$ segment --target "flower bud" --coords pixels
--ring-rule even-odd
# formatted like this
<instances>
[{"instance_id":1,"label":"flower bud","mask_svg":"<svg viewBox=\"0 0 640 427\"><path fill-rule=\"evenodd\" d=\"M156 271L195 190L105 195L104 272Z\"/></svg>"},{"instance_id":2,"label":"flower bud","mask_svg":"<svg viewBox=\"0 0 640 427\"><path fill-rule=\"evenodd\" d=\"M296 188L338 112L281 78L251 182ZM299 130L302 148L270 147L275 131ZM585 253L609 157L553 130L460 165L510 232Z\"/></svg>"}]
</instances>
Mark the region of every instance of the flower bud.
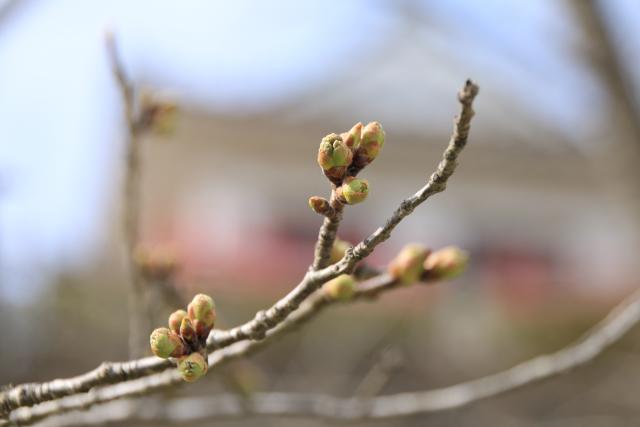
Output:
<instances>
[{"instance_id":1,"label":"flower bud","mask_svg":"<svg viewBox=\"0 0 640 427\"><path fill-rule=\"evenodd\" d=\"M180 309L172 313L169 317L168 322L170 329L176 333L180 333L180 328L182 321L187 315L186 311Z\"/></svg>"},{"instance_id":2,"label":"flower bud","mask_svg":"<svg viewBox=\"0 0 640 427\"><path fill-rule=\"evenodd\" d=\"M333 208L331 207L330 202L326 199L322 197L315 196L310 197L308 202L311 209L317 213L324 216L328 216L333 212Z\"/></svg>"},{"instance_id":3,"label":"flower bud","mask_svg":"<svg viewBox=\"0 0 640 427\"><path fill-rule=\"evenodd\" d=\"M336 238L332 247L330 257L330 264L334 264L339 261L343 258L346 252L352 245L347 241Z\"/></svg>"},{"instance_id":4,"label":"flower bud","mask_svg":"<svg viewBox=\"0 0 640 427\"><path fill-rule=\"evenodd\" d=\"M197 339L196 331L192 322L188 317L183 317L180 328L180 336L189 344L193 347L197 347L198 340Z\"/></svg>"},{"instance_id":5,"label":"flower bud","mask_svg":"<svg viewBox=\"0 0 640 427\"><path fill-rule=\"evenodd\" d=\"M428 257L424 263L425 273L425 280L443 280L452 279L463 273L468 263L468 253L455 246L449 246L433 253Z\"/></svg>"},{"instance_id":6,"label":"flower bud","mask_svg":"<svg viewBox=\"0 0 640 427\"><path fill-rule=\"evenodd\" d=\"M342 141L341 137L335 134L330 134L323 138L319 148L317 160L324 172L329 178L338 179L342 179L345 173L347 168L351 163L353 157L353 153L346 144Z\"/></svg>"},{"instance_id":7,"label":"flower bud","mask_svg":"<svg viewBox=\"0 0 640 427\"><path fill-rule=\"evenodd\" d=\"M159 96L144 91L141 95L141 111L139 125L141 129L150 130L157 134L164 135L173 133L175 129L178 117L178 108L176 103L165 96Z\"/></svg>"},{"instance_id":8,"label":"flower bud","mask_svg":"<svg viewBox=\"0 0 640 427\"><path fill-rule=\"evenodd\" d=\"M182 358L178 362L178 370L185 381L190 382L194 382L206 374L208 367L207 361L203 355L195 351L194 353Z\"/></svg>"},{"instance_id":9,"label":"flower bud","mask_svg":"<svg viewBox=\"0 0 640 427\"><path fill-rule=\"evenodd\" d=\"M214 301L210 296L203 294L198 294L192 300L187 309L189 317L193 322L194 327L198 336L202 338L206 338L211 330L214 326L216 318L215 305Z\"/></svg>"},{"instance_id":10,"label":"flower bud","mask_svg":"<svg viewBox=\"0 0 640 427\"><path fill-rule=\"evenodd\" d=\"M152 114L152 124L151 122L152 129L156 134L167 135L172 134L175 130L178 119L178 108L176 103L164 101L155 105Z\"/></svg>"},{"instance_id":11,"label":"flower bud","mask_svg":"<svg viewBox=\"0 0 640 427\"><path fill-rule=\"evenodd\" d=\"M360 143L356 152L354 162L357 167L361 168L372 162L377 157L385 142L385 133L379 122L369 122L362 130Z\"/></svg>"},{"instance_id":12,"label":"flower bud","mask_svg":"<svg viewBox=\"0 0 640 427\"><path fill-rule=\"evenodd\" d=\"M345 144L353 151L359 146L361 139L361 134L363 125L360 122L355 125L347 132L343 133L340 135Z\"/></svg>"},{"instance_id":13,"label":"flower bud","mask_svg":"<svg viewBox=\"0 0 640 427\"><path fill-rule=\"evenodd\" d=\"M165 280L175 274L179 267L178 257L174 249L170 246L154 245L139 245L135 248L133 256L136 265L143 276L150 280Z\"/></svg>"},{"instance_id":14,"label":"flower bud","mask_svg":"<svg viewBox=\"0 0 640 427\"><path fill-rule=\"evenodd\" d=\"M166 328L158 328L153 331L150 336L150 344L152 352L157 356L163 358L182 356L185 352L185 347L179 336L174 332Z\"/></svg>"},{"instance_id":15,"label":"flower bud","mask_svg":"<svg viewBox=\"0 0 640 427\"><path fill-rule=\"evenodd\" d=\"M419 244L410 244L405 246L395 258L389 263L388 272L394 279L398 280L403 284L410 284L419 280L424 270L423 264L425 260L430 252L430 250Z\"/></svg>"},{"instance_id":16,"label":"flower bud","mask_svg":"<svg viewBox=\"0 0 640 427\"><path fill-rule=\"evenodd\" d=\"M347 177L344 181L343 185L339 189L339 193L342 197L346 203L351 205L359 203L365 200L368 194L369 189L368 187L368 183L366 180L352 177Z\"/></svg>"},{"instance_id":17,"label":"flower bud","mask_svg":"<svg viewBox=\"0 0 640 427\"><path fill-rule=\"evenodd\" d=\"M326 295L332 299L345 301L350 299L353 295L355 290L355 281L351 275L343 274L324 284L323 289Z\"/></svg>"}]
</instances>

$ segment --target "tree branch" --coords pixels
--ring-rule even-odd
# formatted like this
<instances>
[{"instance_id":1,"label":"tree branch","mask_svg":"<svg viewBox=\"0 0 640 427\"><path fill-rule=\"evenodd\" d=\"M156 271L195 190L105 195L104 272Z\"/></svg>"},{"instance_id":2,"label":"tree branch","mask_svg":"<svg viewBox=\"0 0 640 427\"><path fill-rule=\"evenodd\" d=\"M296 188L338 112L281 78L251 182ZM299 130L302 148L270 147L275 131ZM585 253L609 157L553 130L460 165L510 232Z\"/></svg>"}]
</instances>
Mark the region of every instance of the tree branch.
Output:
<instances>
[{"instance_id":1,"label":"tree branch","mask_svg":"<svg viewBox=\"0 0 640 427\"><path fill-rule=\"evenodd\" d=\"M431 196L444 190L448 179L454 172L458 156L466 144L473 112L472 103L478 92L478 86L469 80L458 94L461 110L454 123L454 131L441 161L425 186L412 196L404 200L384 225L347 252L341 261L331 266L315 271L310 270L296 287L266 311L259 311L253 319L244 324L226 331L213 330L207 342L208 351L214 351L210 356L210 365L220 357L225 358L245 347L252 348L262 345L267 341L247 342L243 340L260 340L278 333L280 324L286 329L298 316L287 317L298 309L302 303L324 283L342 274L351 272L357 263L372 253L375 247L389 238L394 228L418 206ZM0 417L5 416L17 408L30 406L62 397L85 392L99 385L125 381L164 370L172 366L172 362L156 358L143 358L127 362L104 364L90 372L73 378L56 380L46 383L33 383L16 386L0 394ZM179 381L176 372L164 373L121 384L125 390L124 396L147 391L145 380L158 387L169 385ZM96 390L84 398L96 398L97 402L106 397L117 395L122 392L117 385ZM380 292L379 288L369 281L364 285L372 288L363 292L363 296ZM98 390L107 390L101 396ZM215 351L227 347L222 351ZM240 346L229 347L236 344Z\"/></svg>"},{"instance_id":2,"label":"tree branch","mask_svg":"<svg viewBox=\"0 0 640 427\"><path fill-rule=\"evenodd\" d=\"M42 403L32 408L26 407L26 405L12 412L8 422L4 423L0 420L0 427L14 423L20 425L28 425L53 415L79 409L86 409L94 405L122 398L145 394L171 386L185 384L176 370L167 370L163 372L116 384L93 388L87 393L68 395L63 398ZM317 292L310 298L295 312L275 328L267 333L267 339L256 341L247 340L238 342L210 354L208 360L210 370L227 362L253 353L274 342L277 338L295 330L311 318L320 313L323 309L338 301L326 299L322 292ZM382 274L358 285L353 298L354 301L375 297L380 293L397 287L398 282L386 274Z\"/></svg>"},{"instance_id":3,"label":"tree branch","mask_svg":"<svg viewBox=\"0 0 640 427\"><path fill-rule=\"evenodd\" d=\"M235 395L223 394L211 397L178 399L170 401L159 399L144 399L144 412L138 403L128 400L116 402L105 408L101 407L95 412L77 412L51 419L45 426L56 427L97 423L127 419L146 421L181 422L247 416L283 416L316 417L337 420L359 420L392 418L455 409L568 371L592 360L625 335L629 330L640 322L640 291L636 291L617 306L601 321L574 343L554 353L537 357L501 372L471 381L433 390L403 393L369 398L343 398L321 394L257 393L247 398L241 398ZM242 342L244 349L250 348L263 342ZM104 401L113 400L113 394L105 393L102 397ZM67 404L58 406L67 410L83 408L81 406L72 408ZM89 395L81 397L86 405L90 399ZM218 364L222 362L225 355L215 359ZM230 351L235 345L225 350L230 358ZM371 284L371 289L383 290Z\"/></svg>"}]
</instances>

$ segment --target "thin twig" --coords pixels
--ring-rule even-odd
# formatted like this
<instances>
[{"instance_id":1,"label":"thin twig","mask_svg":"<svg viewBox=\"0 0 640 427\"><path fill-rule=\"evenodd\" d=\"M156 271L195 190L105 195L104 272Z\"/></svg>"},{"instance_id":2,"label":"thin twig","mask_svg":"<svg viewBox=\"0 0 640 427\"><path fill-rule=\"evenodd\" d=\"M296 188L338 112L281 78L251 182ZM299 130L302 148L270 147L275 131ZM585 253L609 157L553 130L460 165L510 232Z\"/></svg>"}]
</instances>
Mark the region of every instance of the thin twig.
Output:
<instances>
[{"instance_id":1,"label":"thin twig","mask_svg":"<svg viewBox=\"0 0 640 427\"><path fill-rule=\"evenodd\" d=\"M83 413L77 412L53 419L46 426L57 427L127 419L146 421L181 422L256 415L265 416L285 416L316 417L338 420L380 419L451 410L566 372L589 362L623 337L629 330L640 322L640 291L636 291L617 306L601 321L574 343L556 352L531 359L504 371L474 380L438 389L389 395L370 398L343 398L321 394L257 393L242 399L234 395L224 394L211 397L189 398L170 401L148 399L144 401L145 411L134 411L138 406L130 401L118 402L97 412ZM105 393L101 396L104 401L114 400L114 394ZM250 348L259 342L242 342L244 349ZM90 399L90 394L78 397L86 402ZM68 405L59 408L73 409ZM223 351L227 352L237 344ZM218 357L216 362L220 363L222 359Z\"/></svg>"},{"instance_id":2,"label":"thin twig","mask_svg":"<svg viewBox=\"0 0 640 427\"><path fill-rule=\"evenodd\" d=\"M253 319L244 324L226 331L215 330L210 334L207 345L208 350L212 351L237 344L245 345L244 340L257 340L264 339L269 331L277 327L325 282L345 273L351 272L359 261L367 257L382 242L389 238L394 228L418 206L431 196L444 190L448 179L453 173L457 164L456 159L466 144L473 114L472 103L478 92L478 87L469 80L458 95L462 110L455 120L453 134L444 153L443 158L425 186L412 196L402 201L400 205L385 224L353 248L347 251L342 260L335 264L317 271L308 271L300 283L291 291L266 311L259 311ZM108 364L108 370L101 366L88 373L68 379L61 379L46 383L34 383L18 385L0 394L0 417L5 416L17 408L29 406L78 393L85 392L98 385L124 381L164 370L172 366L172 362L155 358L143 358L126 362ZM377 287L371 287L372 295L380 291ZM221 353L216 351L211 357ZM260 342L250 344L260 345Z\"/></svg>"}]
</instances>

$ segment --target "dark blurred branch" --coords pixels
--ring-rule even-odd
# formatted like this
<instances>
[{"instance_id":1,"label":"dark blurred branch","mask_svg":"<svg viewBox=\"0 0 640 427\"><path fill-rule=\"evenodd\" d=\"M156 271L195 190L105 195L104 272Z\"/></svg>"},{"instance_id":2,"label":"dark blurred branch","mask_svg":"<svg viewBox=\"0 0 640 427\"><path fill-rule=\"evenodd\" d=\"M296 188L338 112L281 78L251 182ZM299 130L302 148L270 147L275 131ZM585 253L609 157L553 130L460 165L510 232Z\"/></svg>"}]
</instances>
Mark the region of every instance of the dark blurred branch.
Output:
<instances>
[{"instance_id":1,"label":"dark blurred branch","mask_svg":"<svg viewBox=\"0 0 640 427\"><path fill-rule=\"evenodd\" d=\"M132 401L121 401L95 412L77 412L51 419L46 426L61 426L80 425L128 419L143 421L182 422L246 416L285 416L316 417L338 420L360 420L398 417L456 409L477 401L501 394L568 371L588 363L621 338L633 327L640 322L640 291L636 291L615 308L600 322L574 343L554 353L537 357L495 374L444 388L367 398L343 398L321 394L257 393L243 399L227 394L203 398L188 398L169 401L148 399L144 400L145 411L140 411L138 405ZM131 382L98 389L95 393L75 396L44 404L32 409L21 410L13 420L21 424L30 423L48 416L68 411L86 408L95 403L108 402L124 395L125 389L129 389L126 397L144 392L145 387L162 387L179 380L172 371ZM263 342L239 342L221 352L216 352L210 360L215 366L231 358L246 354L262 346ZM293 317L271 332L274 336L294 324ZM379 291L393 285L380 283L368 285L370 292ZM303 320L307 309L302 308L297 318ZM364 287L359 287L359 296L364 296Z\"/></svg>"},{"instance_id":2,"label":"dark blurred branch","mask_svg":"<svg viewBox=\"0 0 640 427\"><path fill-rule=\"evenodd\" d=\"M134 252L139 242L140 200L141 173L140 156L141 146L138 129L138 121L135 111L135 96L132 84L126 75L118 52L114 34L108 33L106 37L106 46L111 68L123 100L123 107L126 125L125 147L126 151L125 164L125 173L122 192L122 227L130 278L129 303L129 353L131 357L139 357L146 353L146 335L150 328L144 308L144 299L143 278L134 258Z\"/></svg>"},{"instance_id":3,"label":"dark blurred branch","mask_svg":"<svg viewBox=\"0 0 640 427\"><path fill-rule=\"evenodd\" d=\"M589 45L586 54L587 59L599 74L611 98L615 110L614 115L622 115L622 123L632 135L634 142L640 145L640 112L636 101L633 95L633 87L630 74L627 70L621 54L605 16L604 6L605 2L597 0L573 0L572 4L576 15L586 34Z\"/></svg>"},{"instance_id":4,"label":"dark blurred branch","mask_svg":"<svg viewBox=\"0 0 640 427\"><path fill-rule=\"evenodd\" d=\"M207 344L210 368L230 358L242 356L271 342L270 338L298 325L327 304L323 296L316 292L322 284L342 274L352 272L357 263L371 254L378 245L388 239L397 225L432 195L444 191L448 179L456 168L458 156L466 144L473 115L472 103L478 92L478 87L469 80L458 94L461 110L454 123L454 131L440 163L424 187L410 197L404 200L383 226L353 248L348 250L342 260L331 266L315 271L309 270L299 284L288 294L267 310L258 312L254 318L243 325L224 331L213 330ZM123 397L146 393L156 389L180 383L181 379L177 371L173 370L126 382L127 380L147 375L151 372L163 371L172 366L172 361L155 358L144 358L121 363L107 363L92 371L74 378L57 380L46 383L34 383L20 385L0 394L0 416L5 416L17 408L34 405L63 397L93 390L88 394L75 396L24 410L17 417L33 421L61 411L85 407ZM394 284L387 275L382 275L363 283L357 294L357 298L373 296ZM122 384L93 389L95 386L119 382ZM314 292L316 297L309 298Z\"/></svg>"}]
</instances>

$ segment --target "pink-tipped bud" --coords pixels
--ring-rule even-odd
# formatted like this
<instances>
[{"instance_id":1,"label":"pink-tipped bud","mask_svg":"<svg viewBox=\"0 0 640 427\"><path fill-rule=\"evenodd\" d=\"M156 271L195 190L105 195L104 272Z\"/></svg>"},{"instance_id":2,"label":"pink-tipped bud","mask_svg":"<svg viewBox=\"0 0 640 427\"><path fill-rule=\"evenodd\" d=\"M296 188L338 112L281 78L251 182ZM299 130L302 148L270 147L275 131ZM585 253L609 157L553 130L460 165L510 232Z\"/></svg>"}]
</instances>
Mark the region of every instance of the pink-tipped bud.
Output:
<instances>
[{"instance_id":1,"label":"pink-tipped bud","mask_svg":"<svg viewBox=\"0 0 640 427\"><path fill-rule=\"evenodd\" d=\"M192 320L198 336L202 338L206 338L211 330L214 326L216 318L215 304L213 299L209 296L204 294L197 294L189 304L187 310L189 318Z\"/></svg>"},{"instance_id":2,"label":"pink-tipped bud","mask_svg":"<svg viewBox=\"0 0 640 427\"><path fill-rule=\"evenodd\" d=\"M363 126L360 122L355 125L347 132L345 132L340 135L345 144L353 151L355 151L359 145L361 140L361 135Z\"/></svg>"},{"instance_id":3,"label":"pink-tipped bud","mask_svg":"<svg viewBox=\"0 0 640 427\"><path fill-rule=\"evenodd\" d=\"M459 248L454 246L450 246L439 250L429 255L424 263L425 272L424 275L425 280L445 280L452 279L463 273L467 266L469 257L467 253Z\"/></svg>"},{"instance_id":4,"label":"pink-tipped bud","mask_svg":"<svg viewBox=\"0 0 640 427\"><path fill-rule=\"evenodd\" d=\"M341 187L339 187L338 192L339 194L346 203L351 205L363 202L367 198L369 190L369 186L367 180L356 178L351 177L347 177L344 181Z\"/></svg>"},{"instance_id":5,"label":"pink-tipped bud","mask_svg":"<svg viewBox=\"0 0 640 427\"><path fill-rule=\"evenodd\" d=\"M315 196L310 197L308 202L311 209L315 212L319 214L324 216L328 216L333 213L333 209L330 204L328 200L322 197Z\"/></svg>"},{"instance_id":6,"label":"pink-tipped bud","mask_svg":"<svg viewBox=\"0 0 640 427\"><path fill-rule=\"evenodd\" d=\"M405 246L393 260L388 264L388 273L395 279L404 284L410 284L419 280L424 270L423 264L430 252L427 248L419 244L410 244Z\"/></svg>"},{"instance_id":7,"label":"pink-tipped bud","mask_svg":"<svg viewBox=\"0 0 640 427\"><path fill-rule=\"evenodd\" d=\"M150 346L153 353L157 356L162 358L175 357L181 357L185 352L185 347L180 337L174 332L166 328L158 328L153 331L150 336Z\"/></svg>"},{"instance_id":8,"label":"pink-tipped bud","mask_svg":"<svg viewBox=\"0 0 640 427\"><path fill-rule=\"evenodd\" d=\"M380 123L376 122L369 122L362 130L360 143L355 155L354 162L357 167L361 168L372 162L377 157L385 142L385 133Z\"/></svg>"},{"instance_id":9,"label":"pink-tipped bud","mask_svg":"<svg viewBox=\"0 0 640 427\"><path fill-rule=\"evenodd\" d=\"M178 369L183 379L187 382L194 382L205 375L208 369L207 359L197 352L194 353L182 358L178 362Z\"/></svg>"},{"instance_id":10,"label":"pink-tipped bud","mask_svg":"<svg viewBox=\"0 0 640 427\"><path fill-rule=\"evenodd\" d=\"M168 322L170 329L174 332L179 334L182 321L186 316L187 318L187 312L184 310L176 310L176 311L172 313L169 317Z\"/></svg>"},{"instance_id":11,"label":"pink-tipped bud","mask_svg":"<svg viewBox=\"0 0 640 427\"><path fill-rule=\"evenodd\" d=\"M355 289L355 281L353 277L347 274L343 274L335 278L328 282L323 285L323 291L329 298L343 301L351 299L354 293Z\"/></svg>"},{"instance_id":12,"label":"pink-tipped bud","mask_svg":"<svg viewBox=\"0 0 640 427\"><path fill-rule=\"evenodd\" d=\"M347 241L336 238L332 247L330 258L330 264L334 264L339 261L343 258L346 252L352 245Z\"/></svg>"},{"instance_id":13,"label":"pink-tipped bud","mask_svg":"<svg viewBox=\"0 0 640 427\"><path fill-rule=\"evenodd\" d=\"M180 330L180 335L184 341L188 343L193 347L197 347L197 343L198 343L196 331L194 326L191 320L187 317L182 319Z\"/></svg>"}]
</instances>

